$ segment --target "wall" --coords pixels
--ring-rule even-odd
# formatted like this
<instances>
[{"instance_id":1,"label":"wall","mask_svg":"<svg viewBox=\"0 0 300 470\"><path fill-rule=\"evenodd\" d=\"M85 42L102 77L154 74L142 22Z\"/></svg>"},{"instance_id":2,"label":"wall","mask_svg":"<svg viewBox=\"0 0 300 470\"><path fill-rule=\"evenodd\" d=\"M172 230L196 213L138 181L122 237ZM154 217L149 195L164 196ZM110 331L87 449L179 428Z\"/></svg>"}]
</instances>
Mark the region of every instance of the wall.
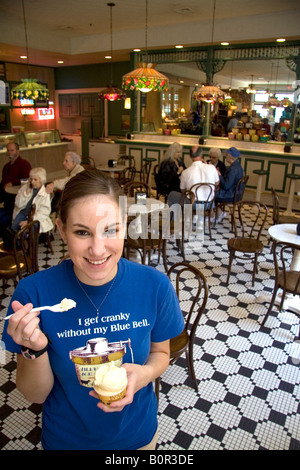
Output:
<instances>
[{"instance_id":1,"label":"wall","mask_svg":"<svg viewBox=\"0 0 300 470\"><path fill-rule=\"evenodd\" d=\"M107 64L93 64L82 66L63 67L55 69L55 88L58 93L63 90L65 92L76 89L81 93L80 89L85 89L84 92L88 92L88 89L101 89L112 83L112 77L113 79L113 84L119 88L121 88L122 76L130 70L130 62L118 62L120 63ZM127 132L122 129L122 120L121 115L130 115L130 110L125 110L123 101L108 102L108 135L123 135Z\"/></svg>"}]
</instances>

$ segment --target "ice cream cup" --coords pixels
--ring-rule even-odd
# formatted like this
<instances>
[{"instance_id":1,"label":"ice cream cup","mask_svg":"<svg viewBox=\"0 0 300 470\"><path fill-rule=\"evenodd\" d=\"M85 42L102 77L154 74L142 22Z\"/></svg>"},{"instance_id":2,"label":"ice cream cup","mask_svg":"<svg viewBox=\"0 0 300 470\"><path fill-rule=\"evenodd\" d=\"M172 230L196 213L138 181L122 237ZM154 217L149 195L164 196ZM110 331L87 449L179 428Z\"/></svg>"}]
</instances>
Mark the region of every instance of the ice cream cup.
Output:
<instances>
[{"instance_id":1,"label":"ice cream cup","mask_svg":"<svg viewBox=\"0 0 300 470\"><path fill-rule=\"evenodd\" d=\"M108 343L107 338L97 338L87 341L86 346L72 350L70 353L70 358L74 364L79 383L83 386L92 388L94 383L95 375L98 368L107 363L112 362L117 366L121 366L126 350L126 343L130 343L130 340L126 341L121 341L118 343Z\"/></svg>"}]
</instances>

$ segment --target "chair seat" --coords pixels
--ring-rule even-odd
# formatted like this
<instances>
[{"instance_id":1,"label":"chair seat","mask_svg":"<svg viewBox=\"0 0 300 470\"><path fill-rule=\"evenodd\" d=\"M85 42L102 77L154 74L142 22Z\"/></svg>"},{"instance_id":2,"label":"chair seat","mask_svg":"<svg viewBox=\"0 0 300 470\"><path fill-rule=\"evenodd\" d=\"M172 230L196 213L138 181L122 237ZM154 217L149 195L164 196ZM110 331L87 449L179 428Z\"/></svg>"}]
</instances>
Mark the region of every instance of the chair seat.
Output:
<instances>
[{"instance_id":1,"label":"chair seat","mask_svg":"<svg viewBox=\"0 0 300 470\"><path fill-rule=\"evenodd\" d=\"M179 335L173 338L171 338L170 343L170 355L171 359L174 358L180 357L182 354L187 348L189 343L189 337L187 331L184 329L182 333Z\"/></svg>"},{"instance_id":2,"label":"chair seat","mask_svg":"<svg viewBox=\"0 0 300 470\"><path fill-rule=\"evenodd\" d=\"M2 277L9 278L13 277L17 275L17 268L15 259L14 255L8 255L6 256L2 256L0 260L0 276Z\"/></svg>"},{"instance_id":3,"label":"chair seat","mask_svg":"<svg viewBox=\"0 0 300 470\"><path fill-rule=\"evenodd\" d=\"M286 285L286 291L292 293L296 295L300 295L300 285L298 285L296 291L295 290L297 284L299 280L300 273L296 271L287 271L286 274L286 284L284 281L284 276L283 272L279 272L278 277L278 286L283 289L284 289Z\"/></svg>"},{"instance_id":4,"label":"chair seat","mask_svg":"<svg viewBox=\"0 0 300 470\"><path fill-rule=\"evenodd\" d=\"M263 250L264 246L262 242L258 240L249 238L232 238L228 240L228 246L229 250L233 250L238 251L250 253L259 253Z\"/></svg>"},{"instance_id":5,"label":"chair seat","mask_svg":"<svg viewBox=\"0 0 300 470\"><path fill-rule=\"evenodd\" d=\"M4 241L0 241L0 256L7 256L9 254L13 254L13 250L12 248L5 245Z\"/></svg>"}]
</instances>

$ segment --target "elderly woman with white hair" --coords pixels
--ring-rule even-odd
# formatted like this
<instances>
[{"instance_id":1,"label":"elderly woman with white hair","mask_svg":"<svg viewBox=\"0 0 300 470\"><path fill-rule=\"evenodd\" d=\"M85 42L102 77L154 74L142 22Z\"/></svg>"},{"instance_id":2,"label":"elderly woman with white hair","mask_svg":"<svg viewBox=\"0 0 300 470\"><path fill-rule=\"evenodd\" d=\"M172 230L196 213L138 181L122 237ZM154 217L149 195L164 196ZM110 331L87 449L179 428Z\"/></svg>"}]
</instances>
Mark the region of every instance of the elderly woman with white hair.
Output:
<instances>
[{"instance_id":1,"label":"elderly woman with white hair","mask_svg":"<svg viewBox=\"0 0 300 470\"><path fill-rule=\"evenodd\" d=\"M214 165L216 168L219 174L220 175L224 176L226 169L226 167L224 163L221 159L222 157L222 153L220 149L218 148L211 148L209 151L209 160L208 162Z\"/></svg>"},{"instance_id":2,"label":"elderly woman with white hair","mask_svg":"<svg viewBox=\"0 0 300 470\"><path fill-rule=\"evenodd\" d=\"M162 194L166 196L172 191L180 191L180 176L182 172L186 167L182 160L182 147L179 143L175 142L169 146L161 163L159 169L156 179L158 193Z\"/></svg>"},{"instance_id":3,"label":"elderly woman with white hair","mask_svg":"<svg viewBox=\"0 0 300 470\"><path fill-rule=\"evenodd\" d=\"M47 233L53 228L53 224L50 218L51 206L51 196L46 192L45 185L47 178L47 174L45 169L41 167L37 167L32 169L31 170L29 176L29 182L22 185L17 194L15 200L15 205L13 215L13 221L11 227L14 232L16 232L28 223L28 216L34 203L35 207L35 211L33 215L34 220L38 220L40 223L40 233Z\"/></svg>"}]
</instances>

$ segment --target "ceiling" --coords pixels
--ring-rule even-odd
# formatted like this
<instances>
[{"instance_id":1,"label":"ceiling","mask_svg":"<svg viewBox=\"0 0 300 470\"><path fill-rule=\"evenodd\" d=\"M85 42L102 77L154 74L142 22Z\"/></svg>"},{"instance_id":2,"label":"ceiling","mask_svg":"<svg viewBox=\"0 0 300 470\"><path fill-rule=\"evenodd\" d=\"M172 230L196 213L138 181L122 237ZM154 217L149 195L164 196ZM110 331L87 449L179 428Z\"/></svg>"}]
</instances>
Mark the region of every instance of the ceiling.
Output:
<instances>
[{"instance_id":1,"label":"ceiling","mask_svg":"<svg viewBox=\"0 0 300 470\"><path fill-rule=\"evenodd\" d=\"M279 36L290 40L299 39L300 4L299 0L252 0L248 2L240 0L216 0L215 20L213 29L213 0L148 0L148 13L146 19L146 0L116 0L113 8L108 7L106 0L32 0L24 2L30 64L56 67L106 62L105 55L111 51L111 24L113 61L128 61L133 48L152 49L174 48L177 43L187 47L217 43L229 40L230 44L275 41ZM292 83L295 79L295 74L286 68L284 61L272 61L272 67L269 61L244 61L226 65L222 72L214 77L216 82L243 88L251 81L251 74L255 83ZM27 63L19 56L26 54L24 21L22 5L22 0L0 0L0 61L8 62ZM175 77L185 77L198 82L206 78L194 63L161 65L156 68ZM61 65L57 64L58 59L65 62ZM109 22L112 11L112 23Z\"/></svg>"}]
</instances>

